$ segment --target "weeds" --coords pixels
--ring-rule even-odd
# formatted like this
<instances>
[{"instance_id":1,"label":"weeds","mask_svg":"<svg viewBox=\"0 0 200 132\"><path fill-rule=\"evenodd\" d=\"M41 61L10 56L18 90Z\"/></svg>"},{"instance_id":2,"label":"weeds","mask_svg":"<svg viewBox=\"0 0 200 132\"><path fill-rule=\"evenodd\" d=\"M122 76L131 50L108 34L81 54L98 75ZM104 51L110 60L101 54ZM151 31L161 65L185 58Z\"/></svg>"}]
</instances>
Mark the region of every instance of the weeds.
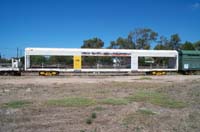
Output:
<instances>
[{"instance_id":1,"label":"weeds","mask_svg":"<svg viewBox=\"0 0 200 132\"><path fill-rule=\"evenodd\" d=\"M89 116L86 120L86 124L92 124L93 120L97 118L97 116L95 112L93 112L92 114L91 112L90 118Z\"/></svg>"},{"instance_id":2,"label":"weeds","mask_svg":"<svg viewBox=\"0 0 200 132\"><path fill-rule=\"evenodd\" d=\"M152 116L156 114L152 111L147 109L140 109L135 112L127 115L123 120L124 125L133 124L149 124L153 123L151 121Z\"/></svg>"},{"instance_id":3,"label":"weeds","mask_svg":"<svg viewBox=\"0 0 200 132\"><path fill-rule=\"evenodd\" d=\"M97 116L95 112L94 111L91 115L91 118L95 119Z\"/></svg>"},{"instance_id":4,"label":"weeds","mask_svg":"<svg viewBox=\"0 0 200 132\"><path fill-rule=\"evenodd\" d=\"M130 101L145 102L150 103L164 107L173 108L182 108L186 106L187 105L183 102L172 99L171 99L167 96L164 94L156 92L148 91L149 92L145 91L140 91L142 92L139 92L128 97L126 98Z\"/></svg>"},{"instance_id":5,"label":"weeds","mask_svg":"<svg viewBox=\"0 0 200 132\"><path fill-rule=\"evenodd\" d=\"M144 115L155 115L155 112L152 111L148 109L139 109L137 112Z\"/></svg>"},{"instance_id":6,"label":"weeds","mask_svg":"<svg viewBox=\"0 0 200 132\"><path fill-rule=\"evenodd\" d=\"M92 110L97 111L102 111L106 109L100 106L98 106L96 107Z\"/></svg>"},{"instance_id":7,"label":"weeds","mask_svg":"<svg viewBox=\"0 0 200 132\"><path fill-rule=\"evenodd\" d=\"M104 99L99 102L102 104L115 105L124 105L128 104L128 100L124 99L116 98L106 98L108 99Z\"/></svg>"},{"instance_id":8,"label":"weeds","mask_svg":"<svg viewBox=\"0 0 200 132\"><path fill-rule=\"evenodd\" d=\"M7 103L4 103L2 106L6 108L19 108L27 106L32 103L30 101L20 100L22 101L18 100L20 101L11 101Z\"/></svg>"},{"instance_id":9,"label":"weeds","mask_svg":"<svg viewBox=\"0 0 200 132\"><path fill-rule=\"evenodd\" d=\"M67 98L54 100L51 100L47 101L47 104L50 105L62 106L67 107L81 107L95 105L96 103L94 100L86 98L74 97L69 98L71 97Z\"/></svg>"},{"instance_id":10,"label":"weeds","mask_svg":"<svg viewBox=\"0 0 200 132\"><path fill-rule=\"evenodd\" d=\"M87 124L92 124L93 121L92 118L87 118L86 121Z\"/></svg>"}]
</instances>

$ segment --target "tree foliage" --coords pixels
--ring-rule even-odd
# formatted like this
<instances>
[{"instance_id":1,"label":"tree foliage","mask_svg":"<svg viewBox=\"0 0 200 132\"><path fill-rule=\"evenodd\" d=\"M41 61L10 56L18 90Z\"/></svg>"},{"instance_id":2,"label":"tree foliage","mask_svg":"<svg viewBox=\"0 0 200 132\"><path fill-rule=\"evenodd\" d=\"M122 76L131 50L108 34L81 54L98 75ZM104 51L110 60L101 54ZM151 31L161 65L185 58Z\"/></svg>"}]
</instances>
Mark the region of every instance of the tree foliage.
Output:
<instances>
[{"instance_id":1,"label":"tree foliage","mask_svg":"<svg viewBox=\"0 0 200 132\"><path fill-rule=\"evenodd\" d=\"M185 43L181 45L181 50L195 50L194 46L191 42L187 41Z\"/></svg>"},{"instance_id":2,"label":"tree foliage","mask_svg":"<svg viewBox=\"0 0 200 132\"><path fill-rule=\"evenodd\" d=\"M125 38L120 37L115 41L111 41L109 48L116 49L134 49L134 45L132 41L133 40L129 38L131 37Z\"/></svg>"},{"instance_id":3,"label":"tree foliage","mask_svg":"<svg viewBox=\"0 0 200 132\"><path fill-rule=\"evenodd\" d=\"M153 48L156 50L166 50L166 49L165 45L159 44L158 44Z\"/></svg>"},{"instance_id":4,"label":"tree foliage","mask_svg":"<svg viewBox=\"0 0 200 132\"><path fill-rule=\"evenodd\" d=\"M176 50L180 49L180 44L181 40L178 34L174 34L172 35L171 35L169 43L167 45L167 49L172 50Z\"/></svg>"},{"instance_id":5,"label":"tree foliage","mask_svg":"<svg viewBox=\"0 0 200 132\"><path fill-rule=\"evenodd\" d=\"M194 47L196 50L200 50L200 40L194 43Z\"/></svg>"},{"instance_id":6,"label":"tree foliage","mask_svg":"<svg viewBox=\"0 0 200 132\"><path fill-rule=\"evenodd\" d=\"M169 42L167 38L163 36L161 36L157 42L157 45L153 48L156 50L164 50L168 49L167 46Z\"/></svg>"},{"instance_id":7,"label":"tree foliage","mask_svg":"<svg viewBox=\"0 0 200 132\"><path fill-rule=\"evenodd\" d=\"M150 49L151 47L151 43L156 41L158 36L158 33L149 28L139 28L135 29L136 30L130 32L129 35L131 37L132 41L135 45L136 49Z\"/></svg>"},{"instance_id":8,"label":"tree foliage","mask_svg":"<svg viewBox=\"0 0 200 132\"><path fill-rule=\"evenodd\" d=\"M156 50L177 50L181 48L181 42L180 44L181 40L178 34L173 34L171 35L169 41L166 37L162 36L161 36L157 42L157 45L153 48Z\"/></svg>"},{"instance_id":9,"label":"tree foliage","mask_svg":"<svg viewBox=\"0 0 200 132\"><path fill-rule=\"evenodd\" d=\"M102 48L104 46L104 42L99 38L96 37L91 39L85 40L83 42L83 46L82 44L81 48Z\"/></svg>"}]
</instances>

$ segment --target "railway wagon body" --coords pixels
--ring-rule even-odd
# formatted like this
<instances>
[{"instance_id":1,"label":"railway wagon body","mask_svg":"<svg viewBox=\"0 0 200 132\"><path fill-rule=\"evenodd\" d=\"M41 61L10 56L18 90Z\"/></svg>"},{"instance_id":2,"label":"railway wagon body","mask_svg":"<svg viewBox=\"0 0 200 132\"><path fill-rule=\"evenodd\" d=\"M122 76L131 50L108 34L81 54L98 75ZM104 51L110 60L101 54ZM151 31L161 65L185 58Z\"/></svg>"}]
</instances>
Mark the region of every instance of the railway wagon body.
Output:
<instances>
[{"instance_id":1,"label":"railway wagon body","mask_svg":"<svg viewBox=\"0 0 200 132\"><path fill-rule=\"evenodd\" d=\"M84 49L56 48L26 48L25 51L25 71L36 71L40 73L40 75L57 74L60 72L114 72L155 72L160 71L164 72L169 71L178 71L178 52L175 50L137 50L115 49ZM55 68L39 67L35 68L31 67L30 58L32 56L39 56L37 55L48 56L69 56L73 57L73 66L70 68L66 68L68 67L63 68L59 67ZM93 67L87 68L83 67L82 63L83 57L108 57L115 58L120 57L124 57L128 58L124 60L129 60L127 65L119 68L120 67L115 67L113 63L113 67L105 67L103 68L98 66L98 65ZM159 65L155 62L161 61L163 65ZM139 61L143 61L144 65L140 65ZM167 60L167 66L165 61L162 60ZM151 58L151 60L147 60L147 58Z\"/></svg>"},{"instance_id":2,"label":"railway wagon body","mask_svg":"<svg viewBox=\"0 0 200 132\"><path fill-rule=\"evenodd\" d=\"M189 74L191 72L199 72L200 70L200 51L193 50L195 51L189 50L183 50L179 51L179 71L183 72L184 73Z\"/></svg>"},{"instance_id":3,"label":"railway wagon body","mask_svg":"<svg viewBox=\"0 0 200 132\"><path fill-rule=\"evenodd\" d=\"M42 75L56 75L60 72L139 72L154 73L159 72L161 73L169 71L180 71L187 74L194 73L192 72L199 74L200 70L200 51L183 50L179 51L173 50L137 50L115 49L86 49L54 48L25 48L24 65L23 67L25 69L23 71L22 68L19 64L20 64L20 60L12 59L12 67L0 67L0 74L12 73L14 76L16 72L19 76L22 71L31 72L38 72ZM56 67L55 66L49 67L37 66L39 67L31 67L31 56L69 56L73 57L71 67L60 66ZM83 63L84 57L109 57L113 59L113 65L110 67L107 66L102 68L101 64L94 65L91 67L84 67L82 63ZM116 67L117 59L118 57L127 58L125 59L128 64L120 67Z\"/></svg>"}]
</instances>

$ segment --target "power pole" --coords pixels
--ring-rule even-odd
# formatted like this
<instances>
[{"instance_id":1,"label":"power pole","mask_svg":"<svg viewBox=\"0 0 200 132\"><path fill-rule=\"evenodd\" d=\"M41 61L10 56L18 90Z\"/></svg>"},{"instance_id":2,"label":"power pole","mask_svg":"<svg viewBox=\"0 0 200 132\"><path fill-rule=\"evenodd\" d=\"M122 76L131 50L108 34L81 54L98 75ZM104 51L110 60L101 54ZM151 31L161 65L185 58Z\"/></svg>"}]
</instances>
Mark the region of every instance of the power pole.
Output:
<instances>
[{"instance_id":1,"label":"power pole","mask_svg":"<svg viewBox=\"0 0 200 132\"><path fill-rule=\"evenodd\" d=\"M18 57L18 51L19 49L17 47L17 59Z\"/></svg>"}]
</instances>

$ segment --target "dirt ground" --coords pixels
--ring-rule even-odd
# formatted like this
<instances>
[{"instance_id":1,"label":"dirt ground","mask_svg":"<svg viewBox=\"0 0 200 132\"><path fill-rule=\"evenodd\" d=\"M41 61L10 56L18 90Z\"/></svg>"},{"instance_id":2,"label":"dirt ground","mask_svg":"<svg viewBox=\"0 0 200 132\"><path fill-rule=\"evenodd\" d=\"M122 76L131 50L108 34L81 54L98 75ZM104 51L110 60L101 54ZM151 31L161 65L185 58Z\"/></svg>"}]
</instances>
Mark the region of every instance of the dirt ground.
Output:
<instances>
[{"instance_id":1,"label":"dirt ground","mask_svg":"<svg viewBox=\"0 0 200 132\"><path fill-rule=\"evenodd\" d=\"M175 75L167 75L165 76L64 76L50 77L28 76L15 77L9 76L0 76L0 132L135 132L170 132L200 132L200 76L198 75L193 76ZM120 99L124 100L128 97L140 91L145 91L163 93L170 99L184 102L184 107L173 108L157 104L147 100L141 101L133 101L119 104L111 103L96 103L86 106L75 106L53 105L46 103L50 100L61 100L70 97L86 98L98 102L107 99ZM15 108L6 106L9 102L18 101L25 101L23 100L31 102L30 104ZM91 122L87 122L93 112L95 113L95 117L91 118Z\"/></svg>"}]
</instances>

